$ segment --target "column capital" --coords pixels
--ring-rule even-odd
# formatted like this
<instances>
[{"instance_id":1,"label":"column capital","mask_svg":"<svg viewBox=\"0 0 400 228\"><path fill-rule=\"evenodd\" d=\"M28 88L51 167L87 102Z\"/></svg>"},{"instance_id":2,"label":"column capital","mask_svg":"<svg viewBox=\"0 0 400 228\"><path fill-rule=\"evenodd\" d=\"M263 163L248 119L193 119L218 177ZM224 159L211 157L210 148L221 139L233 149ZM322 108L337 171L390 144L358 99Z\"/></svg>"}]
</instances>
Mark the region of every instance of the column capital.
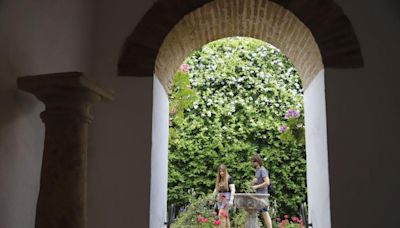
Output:
<instances>
[{"instance_id":1,"label":"column capital","mask_svg":"<svg viewBox=\"0 0 400 228\"><path fill-rule=\"evenodd\" d=\"M60 73L54 73L38 75L21 77L17 79L17 84L19 89L29 92L35 95L40 99L46 95L52 95L53 91L52 88L67 89L81 91L85 91L99 96L103 100L113 100L114 95L113 91L104 88L99 85L93 80L88 77L83 76L82 72L64 72ZM48 92L48 94L45 93Z\"/></svg>"},{"instance_id":2,"label":"column capital","mask_svg":"<svg viewBox=\"0 0 400 228\"><path fill-rule=\"evenodd\" d=\"M104 88L99 85L93 80L88 77L83 76L82 72L63 72L61 73L55 73L21 77L17 79L17 84L19 89L29 92L33 94L46 105L46 110L41 115L43 121L66 119L76 119L90 122L92 119L90 112L91 105L100 101L109 101L113 100L114 95L113 91Z\"/></svg>"}]
</instances>

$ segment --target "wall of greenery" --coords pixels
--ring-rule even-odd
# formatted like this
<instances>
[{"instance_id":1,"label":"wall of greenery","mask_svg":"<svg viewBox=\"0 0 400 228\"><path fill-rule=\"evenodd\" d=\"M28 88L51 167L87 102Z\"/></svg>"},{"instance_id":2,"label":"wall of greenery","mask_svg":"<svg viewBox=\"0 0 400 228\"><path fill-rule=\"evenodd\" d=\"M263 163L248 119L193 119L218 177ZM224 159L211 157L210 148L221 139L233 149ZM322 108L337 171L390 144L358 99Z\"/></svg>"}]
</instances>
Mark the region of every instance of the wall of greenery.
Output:
<instances>
[{"instance_id":1,"label":"wall of greenery","mask_svg":"<svg viewBox=\"0 0 400 228\"><path fill-rule=\"evenodd\" d=\"M303 120L303 91L298 73L286 57L275 47L256 39L234 37L211 42L195 52L185 60L185 69L179 71L174 79L170 96L171 104L171 114L169 148L168 204L174 203L178 208L187 204L193 193L197 195L210 193L214 189L216 169L219 164L226 164L236 186L237 192L247 192L246 183L253 178L255 170L251 167L250 158L257 151L265 160L264 166L270 171L270 178L277 192L271 199L277 200L278 214L297 214L299 205L306 200L306 162L304 141L293 138L282 140L279 128L288 121L283 117L290 108L300 111L300 119Z\"/></svg>"}]
</instances>

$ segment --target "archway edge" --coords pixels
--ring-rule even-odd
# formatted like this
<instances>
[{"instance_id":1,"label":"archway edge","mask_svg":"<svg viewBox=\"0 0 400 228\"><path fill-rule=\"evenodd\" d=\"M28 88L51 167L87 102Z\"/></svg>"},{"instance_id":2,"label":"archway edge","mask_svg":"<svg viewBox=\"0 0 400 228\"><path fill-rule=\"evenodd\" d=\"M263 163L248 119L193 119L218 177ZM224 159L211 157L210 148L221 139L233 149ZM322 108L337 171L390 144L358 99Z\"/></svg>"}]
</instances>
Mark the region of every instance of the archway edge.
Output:
<instances>
[{"instance_id":1,"label":"archway edge","mask_svg":"<svg viewBox=\"0 0 400 228\"><path fill-rule=\"evenodd\" d=\"M331 0L297 0L293 1L283 0L271 0L292 13L309 29L319 49L324 67L327 68L351 68L364 66L359 43L349 20L343 12L341 8ZM129 76L146 77L153 76L156 65L157 57L165 39L174 28L185 16L208 3L215 2L215 0L188 0L184 1L176 0L158 0L143 17L132 33L126 40L118 64L118 74L124 76ZM232 0L228 3L239 5L250 0ZM258 4L263 4L264 0L252 0Z\"/></svg>"}]
</instances>

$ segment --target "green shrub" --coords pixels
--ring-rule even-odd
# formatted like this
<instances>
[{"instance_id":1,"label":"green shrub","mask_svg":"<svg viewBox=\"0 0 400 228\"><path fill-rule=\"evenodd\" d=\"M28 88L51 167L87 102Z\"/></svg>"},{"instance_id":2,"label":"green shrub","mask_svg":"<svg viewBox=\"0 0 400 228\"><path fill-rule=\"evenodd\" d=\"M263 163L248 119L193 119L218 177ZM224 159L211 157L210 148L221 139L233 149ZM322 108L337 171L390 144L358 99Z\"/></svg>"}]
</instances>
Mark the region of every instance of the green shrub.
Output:
<instances>
[{"instance_id":1,"label":"green shrub","mask_svg":"<svg viewBox=\"0 0 400 228\"><path fill-rule=\"evenodd\" d=\"M289 142L280 139L279 127L287 122L284 117L289 108L299 110L301 122L303 120L303 99L301 83L297 72L289 61L279 50L268 44L261 41L247 38L228 38L209 43L196 51L184 61L190 68L188 76L190 83L186 88L190 88L195 94L191 95L190 107L185 107L182 115L175 115L171 120L169 144L168 204L175 203L178 208L187 204L192 197L190 189L206 194L213 191L215 182L216 169L219 164L226 164L229 172L233 178L238 192L245 191L244 183L254 177L254 171L250 163L250 158L254 153L259 152L265 160L264 166L269 170L271 179L277 193L271 198L276 200L279 215L289 214L293 215L297 214L298 207L306 198L306 164L304 143ZM178 89L171 91L171 97L178 93ZM176 105L180 104L170 101Z\"/></svg>"},{"instance_id":2,"label":"green shrub","mask_svg":"<svg viewBox=\"0 0 400 228\"><path fill-rule=\"evenodd\" d=\"M170 227L175 228L187 228L192 227L203 228L220 226L221 227L225 227L224 222L225 222L224 218L219 218L215 209L215 197L212 193L207 195L201 195L198 197L194 196L190 202L177 217ZM244 227L246 220L247 213L242 209L232 208L229 214L231 227ZM217 222L215 225L216 220L221 222Z\"/></svg>"},{"instance_id":3,"label":"green shrub","mask_svg":"<svg viewBox=\"0 0 400 228\"><path fill-rule=\"evenodd\" d=\"M177 217L171 227L174 228L181 228L196 227L200 228L214 227L214 223L219 219L217 213L214 209L214 197L212 193L207 195L202 195L197 198L194 195L190 202Z\"/></svg>"}]
</instances>

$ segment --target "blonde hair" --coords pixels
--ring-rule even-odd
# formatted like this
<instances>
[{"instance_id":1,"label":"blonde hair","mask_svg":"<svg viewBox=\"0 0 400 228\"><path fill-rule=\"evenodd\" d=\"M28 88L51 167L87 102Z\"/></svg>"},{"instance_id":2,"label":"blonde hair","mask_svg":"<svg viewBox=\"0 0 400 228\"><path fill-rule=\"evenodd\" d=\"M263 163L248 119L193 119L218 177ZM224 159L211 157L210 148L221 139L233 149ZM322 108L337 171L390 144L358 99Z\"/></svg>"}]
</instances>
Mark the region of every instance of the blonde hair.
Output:
<instances>
[{"instance_id":1,"label":"blonde hair","mask_svg":"<svg viewBox=\"0 0 400 228\"><path fill-rule=\"evenodd\" d=\"M218 192L223 191L229 191L228 178L229 176L227 168L225 165L222 164L218 167L217 171L217 175L216 179L215 188ZM222 180L221 178L220 171L224 171L225 175L224 176Z\"/></svg>"}]
</instances>

